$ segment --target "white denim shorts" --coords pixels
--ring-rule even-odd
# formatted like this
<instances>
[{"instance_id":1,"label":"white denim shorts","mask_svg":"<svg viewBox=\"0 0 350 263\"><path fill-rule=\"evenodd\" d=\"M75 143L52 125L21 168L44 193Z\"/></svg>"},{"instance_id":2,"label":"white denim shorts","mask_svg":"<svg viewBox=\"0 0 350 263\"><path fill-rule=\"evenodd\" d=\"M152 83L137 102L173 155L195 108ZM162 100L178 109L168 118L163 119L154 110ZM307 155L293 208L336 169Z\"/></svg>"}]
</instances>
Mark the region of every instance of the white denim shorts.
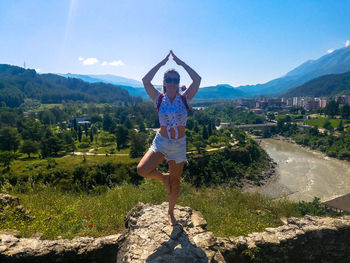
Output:
<instances>
[{"instance_id":1,"label":"white denim shorts","mask_svg":"<svg viewBox=\"0 0 350 263\"><path fill-rule=\"evenodd\" d=\"M173 160L177 163L183 162L187 162L186 153L186 136L182 137L179 139L170 139L163 137L158 131L155 137L149 150L151 150L155 152L159 152L163 153L168 161Z\"/></svg>"}]
</instances>

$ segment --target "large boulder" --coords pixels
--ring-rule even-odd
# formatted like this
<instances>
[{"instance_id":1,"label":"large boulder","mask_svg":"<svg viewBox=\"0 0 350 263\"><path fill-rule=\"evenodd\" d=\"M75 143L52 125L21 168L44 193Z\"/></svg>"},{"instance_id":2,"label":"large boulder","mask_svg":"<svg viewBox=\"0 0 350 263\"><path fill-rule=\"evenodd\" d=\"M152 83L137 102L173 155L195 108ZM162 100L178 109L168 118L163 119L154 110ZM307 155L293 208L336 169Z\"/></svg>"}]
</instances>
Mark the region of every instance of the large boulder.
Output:
<instances>
[{"instance_id":1,"label":"large boulder","mask_svg":"<svg viewBox=\"0 0 350 263\"><path fill-rule=\"evenodd\" d=\"M169 225L167 218L168 203L165 202L160 205L153 205L140 203L128 213L125 219L126 230L120 240L118 251L117 262L177 262L226 262L216 247L216 239L212 232L206 230L206 222L200 212L193 210L189 207L176 206L174 212L179 224L173 227Z\"/></svg>"}]
</instances>

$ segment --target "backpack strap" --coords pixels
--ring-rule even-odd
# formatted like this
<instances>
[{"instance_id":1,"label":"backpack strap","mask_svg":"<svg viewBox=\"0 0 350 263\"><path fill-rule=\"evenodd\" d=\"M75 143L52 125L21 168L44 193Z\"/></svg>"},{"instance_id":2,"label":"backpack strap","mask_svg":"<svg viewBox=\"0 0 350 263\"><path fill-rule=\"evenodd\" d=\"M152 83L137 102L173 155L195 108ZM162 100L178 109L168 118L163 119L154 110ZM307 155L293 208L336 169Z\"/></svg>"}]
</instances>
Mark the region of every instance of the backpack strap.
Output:
<instances>
[{"instance_id":1,"label":"backpack strap","mask_svg":"<svg viewBox=\"0 0 350 263\"><path fill-rule=\"evenodd\" d=\"M158 97L157 106L157 111L159 111L160 106L162 102L162 100L164 96L164 94L160 93Z\"/></svg>"},{"instance_id":2,"label":"backpack strap","mask_svg":"<svg viewBox=\"0 0 350 263\"><path fill-rule=\"evenodd\" d=\"M184 105L185 105L187 112L192 112L191 108L189 106L187 101L187 97L183 94L180 94L180 96Z\"/></svg>"}]
</instances>

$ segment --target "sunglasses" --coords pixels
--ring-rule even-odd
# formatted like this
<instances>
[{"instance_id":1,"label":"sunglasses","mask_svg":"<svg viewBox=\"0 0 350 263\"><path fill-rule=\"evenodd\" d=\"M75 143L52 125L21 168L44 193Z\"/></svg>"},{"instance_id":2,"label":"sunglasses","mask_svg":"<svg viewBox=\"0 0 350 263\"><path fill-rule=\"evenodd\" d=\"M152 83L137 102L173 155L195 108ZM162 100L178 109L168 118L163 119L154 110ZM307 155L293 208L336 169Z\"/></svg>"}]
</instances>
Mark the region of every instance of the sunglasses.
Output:
<instances>
[{"instance_id":1,"label":"sunglasses","mask_svg":"<svg viewBox=\"0 0 350 263\"><path fill-rule=\"evenodd\" d=\"M179 83L180 80L177 78L165 78L165 82L169 84L170 83L172 82L176 84L180 84Z\"/></svg>"}]
</instances>

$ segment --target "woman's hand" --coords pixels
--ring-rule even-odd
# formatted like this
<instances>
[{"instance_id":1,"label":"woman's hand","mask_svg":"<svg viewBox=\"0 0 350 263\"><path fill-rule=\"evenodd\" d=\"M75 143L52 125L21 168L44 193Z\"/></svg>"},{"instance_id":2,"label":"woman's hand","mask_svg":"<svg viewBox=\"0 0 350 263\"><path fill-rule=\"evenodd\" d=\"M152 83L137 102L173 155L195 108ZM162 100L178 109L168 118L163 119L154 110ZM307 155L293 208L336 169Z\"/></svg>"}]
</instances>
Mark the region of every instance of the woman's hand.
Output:
<instances>
[{"instance_id":1,"label":"woman's hand","mask_svg":"<svg viewBox=\"0 0 350 263\"><path fill-rule=\"evenodd\" d=\"M171 49L170 52L173 57L173 59L178 65L183 66L184 64L184 62L179 59L173 52Z\"/></svg>"},{"instance_id":2,"label":"woman's hand","mask_svg":"<svg viewBox=\"0 0 350 263\"><path fill-rule=\"evenodd\" d=\"M160 63L161 66L164 66L167 62L169 60L170 52L168 54Z\"/></svg>"}]
</instances>

